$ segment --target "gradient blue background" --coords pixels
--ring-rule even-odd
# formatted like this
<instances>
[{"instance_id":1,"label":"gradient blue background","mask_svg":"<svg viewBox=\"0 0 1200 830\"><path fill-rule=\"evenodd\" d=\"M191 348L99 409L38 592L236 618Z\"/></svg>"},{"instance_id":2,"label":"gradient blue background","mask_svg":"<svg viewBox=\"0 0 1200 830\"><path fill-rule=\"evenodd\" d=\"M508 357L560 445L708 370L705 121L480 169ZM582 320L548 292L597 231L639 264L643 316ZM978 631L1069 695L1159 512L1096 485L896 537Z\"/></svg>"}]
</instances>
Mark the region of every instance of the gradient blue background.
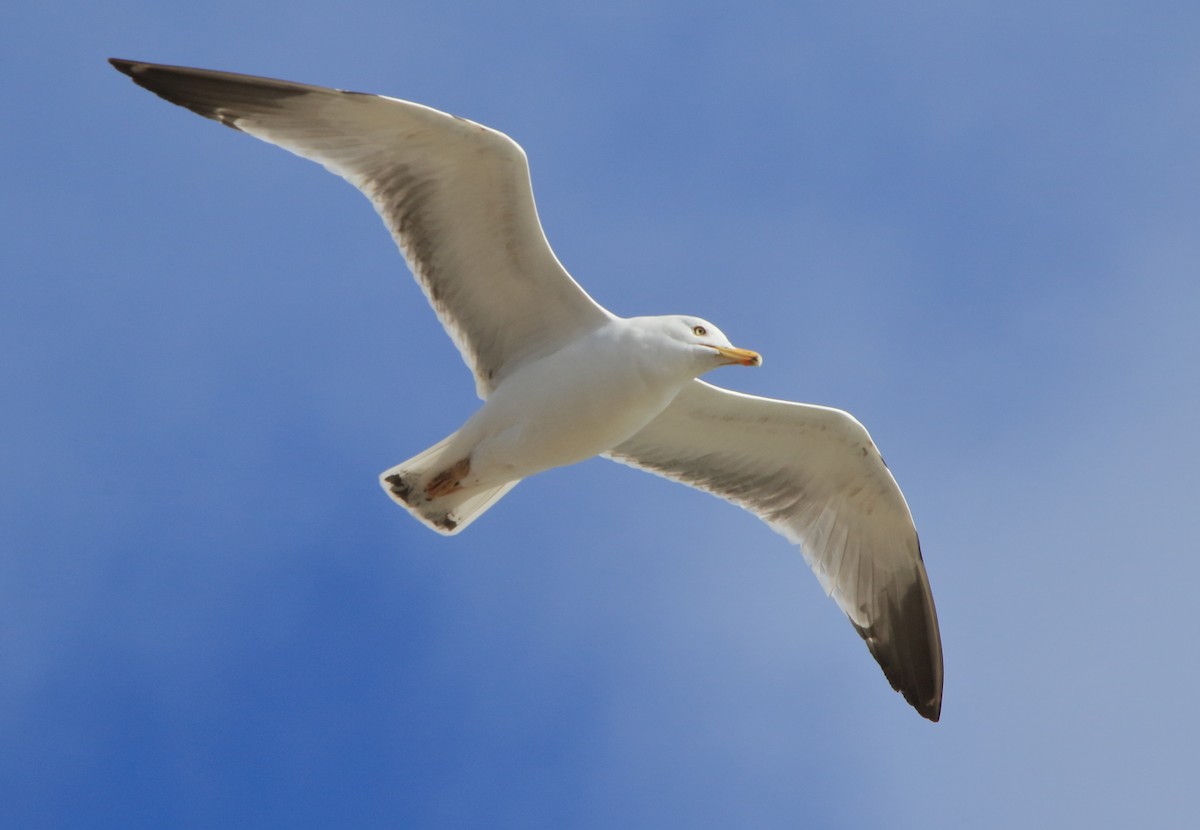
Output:
<instances>
[{"instance_id":1,"label":"gradient blue background","mask_svg":"<svg viewBox=\"0 0 1200 830\"><path fill-rule=\"evenodd\" d=\"M201 4L41 2L0 11L4 100L0 331L0 827L950 827L1194 827L1197 773L1197 409L1200 393L1200 10L1195 3L1096 2L886 3L258 3L218 0ZM323 169L156 100L107 66L108 55L255 73L411 98L500 128L527 148L545 228L560 258L597 299L618 313L699 313L766 357L762 370L724 369L710 379L744 391L845 407L867 424L902 485L918 522L941 620L947 662L943 722L933 726L903 704L793 548L747 514L699 493L599 460L530 479L460 538L439 539L382 496L375 475L453 430L476 406L470 379L366 200Z\"/></svg>"}]
</instances>

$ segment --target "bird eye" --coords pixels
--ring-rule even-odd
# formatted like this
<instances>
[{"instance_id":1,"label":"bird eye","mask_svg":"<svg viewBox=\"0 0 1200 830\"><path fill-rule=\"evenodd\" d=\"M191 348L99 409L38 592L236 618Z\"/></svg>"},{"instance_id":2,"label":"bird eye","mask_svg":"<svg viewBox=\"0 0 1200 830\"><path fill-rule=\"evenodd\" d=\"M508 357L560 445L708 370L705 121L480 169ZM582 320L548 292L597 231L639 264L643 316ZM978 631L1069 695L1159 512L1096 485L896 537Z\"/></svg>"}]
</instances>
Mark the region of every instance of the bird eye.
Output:
<instances>
[{"instance_id":1,"label":"bird eye","mask_svg":"<svg viewBox=\"0 0 1200 830\"><path fill-rule=\"evenodd\" d=\"M698 336L704 336L708 333L704 326L697 325L693 327L693 333Z\"/></svg>"}]
</instances>

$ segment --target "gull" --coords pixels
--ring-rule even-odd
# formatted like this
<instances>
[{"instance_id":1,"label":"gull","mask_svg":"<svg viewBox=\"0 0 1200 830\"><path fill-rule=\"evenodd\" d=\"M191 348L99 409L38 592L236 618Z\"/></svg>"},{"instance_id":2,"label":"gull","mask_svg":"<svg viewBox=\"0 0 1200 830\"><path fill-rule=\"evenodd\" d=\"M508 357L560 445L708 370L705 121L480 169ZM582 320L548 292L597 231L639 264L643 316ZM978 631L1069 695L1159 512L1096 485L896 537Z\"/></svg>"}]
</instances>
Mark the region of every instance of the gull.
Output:
<instances>
[{"instance_id":1,"label":"gull","mask_svg":"<svg viewBox=\"0 0 1200 830\"><path fill-rule=\"evenodd\" d=\"M418 104L388 97L224 72L110 58L110 63L141 86L170 102L320 164L361 190L382 217L434 310L474 375L481 406L455 433L379 476L385 493L419 520L440 534L457 535L525 477L599 455L706 491L747 509L800 548L819 581L860 634L891 684L925 719L940 719L944 667L937 617L914 523L902 493L865 428L842 410L731 392L697 378L725 365L759 366L758 353L735 347L715 325L696 316L678 315L620 318L599 305L567 273L550 248L536 212L527 160L522 147L500 131Z\"/></svg>"}]
</instances>

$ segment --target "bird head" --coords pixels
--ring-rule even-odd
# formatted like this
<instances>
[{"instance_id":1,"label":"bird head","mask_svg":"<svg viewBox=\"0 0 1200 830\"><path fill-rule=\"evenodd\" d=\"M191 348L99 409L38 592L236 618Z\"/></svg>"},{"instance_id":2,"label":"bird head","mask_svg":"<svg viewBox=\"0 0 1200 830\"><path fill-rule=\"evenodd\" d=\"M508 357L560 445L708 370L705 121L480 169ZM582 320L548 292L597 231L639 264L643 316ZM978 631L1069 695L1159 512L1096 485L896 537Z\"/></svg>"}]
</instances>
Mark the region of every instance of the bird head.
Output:
<instances>
[{"instance_id":1,"label":"bird head","mask_svg":"<svg viewBox=\"0 0 1200 830\"><path fill-rule=\"evenodd\" d=\"M691 348L705 371L719 366L730 365L757 366L762 364L761 354L750 350L734 347L725 334L713 324L705 320L693 316L677 315L663 318L667 332L671 339L682 343Z\"/></svg>"}]
</instances>

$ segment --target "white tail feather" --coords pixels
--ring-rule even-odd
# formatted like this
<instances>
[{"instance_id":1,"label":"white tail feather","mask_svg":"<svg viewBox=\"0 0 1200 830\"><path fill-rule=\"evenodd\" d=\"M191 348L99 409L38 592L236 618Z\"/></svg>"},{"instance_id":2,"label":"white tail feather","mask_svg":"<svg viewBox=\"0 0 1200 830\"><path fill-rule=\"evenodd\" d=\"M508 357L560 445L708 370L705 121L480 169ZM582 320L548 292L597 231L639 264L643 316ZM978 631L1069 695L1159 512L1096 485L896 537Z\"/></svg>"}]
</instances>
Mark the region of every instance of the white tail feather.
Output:
<instances>
[{"instance_id":1,"label":"white tail feather","mask_svg":"<svg viewBox=\"0 0 1200 830\"><path fill-rule=\"evenodd\" d=\"M427 526L442 535L455 535L466 528L520 481L519 479L488 487L461 489L431 500L424 495L425 485L433 476L453 463L454 459L442 457L453 436L453 434L410 459L383 472L380 476L380 484L390 498Z\"/></svg>"}]
</instances>

